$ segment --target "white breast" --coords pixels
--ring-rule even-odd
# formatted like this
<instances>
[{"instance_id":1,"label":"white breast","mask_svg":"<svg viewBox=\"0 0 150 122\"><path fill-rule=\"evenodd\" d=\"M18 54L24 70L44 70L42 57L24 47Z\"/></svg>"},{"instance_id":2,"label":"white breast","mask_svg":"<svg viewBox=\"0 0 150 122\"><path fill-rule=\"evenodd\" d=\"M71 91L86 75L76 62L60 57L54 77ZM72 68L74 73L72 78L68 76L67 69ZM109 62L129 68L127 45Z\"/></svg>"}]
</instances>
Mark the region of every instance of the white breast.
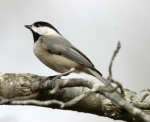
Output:
<instances>
[{"instance_id":1,"label":"white breast","mask_svg":"<svg viewBox=\"0 0 150 122\"><path fill-rule=\"evenodd\" d=\"M34 45L34 52L35 54L40 60L42 62L47 66L52 69L58 72L65 72L71 69L72 68L78 67L78 64L74 62L71 60L67 59L67 58L60 55L52 54L51 54L47 51L45 50L43 46L40 42L41 41L37 41Z\"/></svg>"}]
</instances>

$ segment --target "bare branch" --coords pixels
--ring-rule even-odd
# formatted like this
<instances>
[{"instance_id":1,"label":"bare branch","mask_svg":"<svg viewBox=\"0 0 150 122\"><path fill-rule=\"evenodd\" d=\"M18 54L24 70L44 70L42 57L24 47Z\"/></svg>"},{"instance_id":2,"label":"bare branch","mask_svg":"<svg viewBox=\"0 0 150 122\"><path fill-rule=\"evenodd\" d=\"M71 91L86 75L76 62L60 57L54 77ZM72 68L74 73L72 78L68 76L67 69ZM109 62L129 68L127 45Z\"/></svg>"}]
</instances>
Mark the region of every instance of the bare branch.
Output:
<instances>
[{"instance_id":1,"label":"bare branch","mask_svg":"<svg viewBox=\"0 0 150 122\"><path fill-rule=\"evenodd\" d=\"M139 98L138 94L130 90L124 89L120 83L112 79L112 68L113 62L120 49L120 42L119 42L115 51L112 57L109 67L109 78L102 78L103 81L111 82L106 86L101 86L100 84L90 81L83 79L64 79L56 78L55 85L57 86L53 91L50 87L52 82L51 80L46 80L45 82L40 82L47 77L30 74L11 74L7 73L5 74L0 74L0 104L21 104L26 105L30 104L31 105L44 106L61 109L75 110L109 117L114 119L118 119L133 122L150 122L150 115L149 117L150 110L150 106L149 99L150 91L148 90L144 91L144 94L141 99L137 99ZM119 92L118 92L117 88L120 88L122 94L125 94L123 98ZM112 83L116 84L116 87L113 86ZM42 90L41 87L41 83L42 83Z\"/></svg>"},{"instance_id":2,"label":"bare branch","mask_svg":"<svg viewBox=\"0 0 150 122\"><path fill-rule=\"evenodd\" d=\"M48 100L44 101L36 100L25 100L21 101L17 100L14 100L10 102L10 104L15 105L32 105L45 106L54 106L52 105L64 106L64 103L60 101L54 100Z\"/></svg>"},{"instance_id":3,"label":"bare branch","mask_svg":"<svg viewBox=\"0 0 150 122\"><path fill-rule=\"evenodd\" d=\"M112 66L115 58L119 52L119 51L121 47L121 45L120 40L117 44L117 47L112 56L111 61L110 59L109 70L109 74L108 79L112 79Z\"/></svg>"},{"instance_id":4,"label":"bare branch","mask_svg":"<svg viewBox=\"0 0 150 122\"><path fill-rule=\"evenodd\" d=\"M120 119L124 120L129 121L137 120L137 116L141 118L146 122L148 122L149 117L150 116L145 114L147 113L142 112L142 109L147 110L145 108L139 109L133 106L131 103L136 104L133 102L138 100L134 98L138 95L135 93L124 89L126 96L120 100L116 99L117 98L112 98L111 94L107 88L95 83L91 81L88 81L84 79L59 79L55 81L61 82L60 83L60 90L55 94L49 94L50 89L49 91L47 88L46 84L48 85L48 83L46 83L44 85L46 89L39 92L41 79L46 78L42 76L33 75L29 74L4 74L0 76L0 95L4 97L0 99L7 100L9 100L3 103L4 104L28 104L44 106L53 107L61 109L62 108L92 113L94 114L101 115L109 117L116 119ZM31 99L28 99L30 95L32 96ZM125 112L127 109L127 111L131 110L131 112ZM143 104L147 102L144 100ZM33 95L35 92L35 96ZM112 102L108 101L111 100ZM104 95L105 97L102 96ZM26 97L23 96L28 96ZM140 99L139 102L141 101Z\"/></svg>"},{"instance_id":5,"label":"bare branch","mask_svg":"<svg viewBox=\"0 0 150 122\"><path fill-rule=\"evenodd\" d=\"M114 60L117 55L118 54L121 47L121 45L120 40L117 44L117 46L114 52L110 61L109 67L108 72L109 70L109 75L107 79L111 81L113 83L117 84L120 89L122 95L124 98L125 94L123 88L123 87L119 82L115 81L112 77L112 68Z\"/></svg>"}]
</instances>

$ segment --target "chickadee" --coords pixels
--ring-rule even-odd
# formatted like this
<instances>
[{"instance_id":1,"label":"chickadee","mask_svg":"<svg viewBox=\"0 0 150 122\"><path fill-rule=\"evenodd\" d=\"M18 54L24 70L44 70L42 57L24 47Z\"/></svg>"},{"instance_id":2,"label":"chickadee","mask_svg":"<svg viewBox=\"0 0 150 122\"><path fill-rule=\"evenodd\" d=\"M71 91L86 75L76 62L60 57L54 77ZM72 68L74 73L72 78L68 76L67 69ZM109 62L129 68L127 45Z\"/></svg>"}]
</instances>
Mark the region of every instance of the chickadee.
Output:
<instances>
[{"instance_id":1,"label":"chickadee","mask_svg":"<svg viewBox=\"0 0 150 122\"><path fill-rule=\"evenodd\" d=\"M42 62L47 66L52 69L60 73L71 72L69 73L74 72L78 73L83 72L91 75L95 77L100 80L106 85L105 81L102 80L102 74L98 71L90 60L84 54L71 44L68 40L64 38L61 34L55 27L50 24L46 22L38 21L40 22L36 22L31 25L25 25L25 27L29 29L32 32L34 40L34 53L39 59Z\"/></svg>"}]
</instances>

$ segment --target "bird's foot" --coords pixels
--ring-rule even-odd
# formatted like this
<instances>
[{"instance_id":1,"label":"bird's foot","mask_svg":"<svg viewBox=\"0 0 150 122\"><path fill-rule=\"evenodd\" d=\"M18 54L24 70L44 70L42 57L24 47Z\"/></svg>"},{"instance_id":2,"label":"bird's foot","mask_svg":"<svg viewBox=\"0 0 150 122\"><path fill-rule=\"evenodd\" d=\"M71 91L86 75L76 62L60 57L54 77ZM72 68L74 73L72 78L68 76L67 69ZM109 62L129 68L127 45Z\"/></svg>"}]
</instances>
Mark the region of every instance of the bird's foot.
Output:
<instances>
[{"instance_id":1,"label":"bird's foot","mask_svg":"<svg viewBox=\"0 0 150 122\"><path fill-rule=\"evenodd\" d=\"M60 80L59 80L62 76L66 76L75 71L75 68L70 69L69 71L59 74L60 75L49 76L40 81L40 89L44 89L42 90L47 89L52 89L50 92L50 94L55 94L60 88ZM48 81L49 80L49 82L45 82Z\"/></svg>"},{"instance_id":2,"label":"bird's foot","mask_svg":"<svg viewBox=\"0 0 150 122\"><path fill-rule=\"evenodd\" d=\"M58 75L52 75L54 76L49 76L45 78L40 81L40 86L39 84L40 88L41 89L45 89L46 88L45 83L47 80L53 81L51 80L57 76ZM52 82L51 85L52 83L51 88L53 89L54 88L54 84Z\"/></svg>"},{"instance_id":3,"label":"bird's foot","mask_svg":"<svg viewBox=\"0 0 150 122\"><path fill-rule=\"evenodd\" d=\"M60 84L59 79L57 83L56 80L61 78L62 76L66 76L75 71L75 68L70 69L69 71L62 73L58 75L57 75L51 79L51 85L52 91L51 89L50 94L55 94L60 88Z\"/></svg>"}]
</instances>

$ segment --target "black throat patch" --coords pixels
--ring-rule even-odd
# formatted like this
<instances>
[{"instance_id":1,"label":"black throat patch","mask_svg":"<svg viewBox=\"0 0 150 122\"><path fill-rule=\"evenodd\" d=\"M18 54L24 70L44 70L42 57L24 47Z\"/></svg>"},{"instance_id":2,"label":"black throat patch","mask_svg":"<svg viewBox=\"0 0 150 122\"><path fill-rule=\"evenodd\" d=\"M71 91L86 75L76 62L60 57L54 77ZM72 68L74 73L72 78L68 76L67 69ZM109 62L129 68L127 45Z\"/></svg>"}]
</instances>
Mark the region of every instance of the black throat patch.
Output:
<instances>
[{"instance_id":1,"label":"black throat patch","mask_svg":"<svg viewBox=\"0 0 150 122\"><path fill-rule=\"evenodd\" d=\"M34 40L35 43L39 38L40 36L42 36L37 33L32 31L33 36Z\"/></svg>"}]
</instances>

